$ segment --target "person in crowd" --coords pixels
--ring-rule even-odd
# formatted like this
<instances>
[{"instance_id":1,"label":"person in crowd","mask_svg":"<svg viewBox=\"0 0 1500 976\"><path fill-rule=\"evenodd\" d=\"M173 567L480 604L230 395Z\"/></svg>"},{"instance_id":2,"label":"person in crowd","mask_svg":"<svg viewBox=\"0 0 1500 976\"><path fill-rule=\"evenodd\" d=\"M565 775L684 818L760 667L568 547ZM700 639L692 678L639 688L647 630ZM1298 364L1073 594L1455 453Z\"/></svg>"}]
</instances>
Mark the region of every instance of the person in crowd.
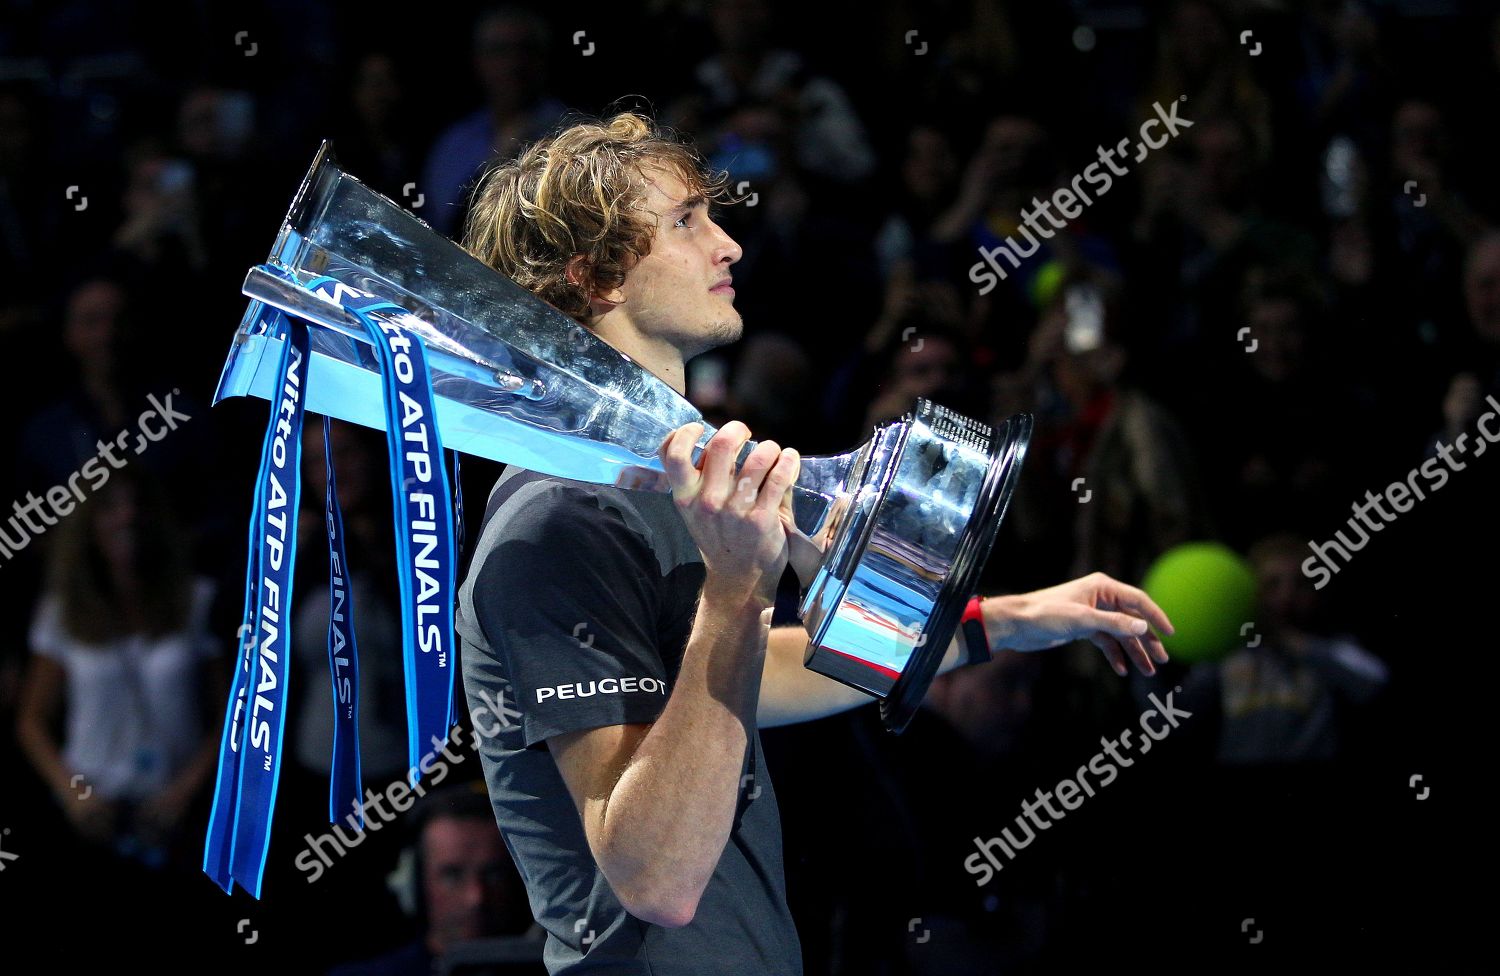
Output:
<instances>
[{"instance_id":1,"label":"person in crowd","mask_svg":"<svg viewBox=\"0 0 1500 976\"><path fill-rule=\"evenodd\" d=\"M1258 579L1254 634L1247 637L1247 645L1219 661L1193 666L1183 684L1183 708L1190 711L1201 708L1205 717L1198 725L1214 727L1216 761L1223 764L1329 762L1349 755L1359 747L1350 734L1360 708L1370 706L1389 681L1390 669L1349 633L1326 633L1319 617L1319 596L1301 568L1309 549L1301 537L1276 532L1256 542L1247 555Z\"/></svg>"},{"instance_id":2,"label":"person in crowd","mask_svg":"<svg viewBox=\"0 0 1500 976\"><path fill-rule=\"evenodd\" d=\"M544 18L518 5L504 4L484 8L475 22L472 34L472 65L484 99L483 106L455 122L439 136L429 152L418 189L425 197L421 215L438 231L453 237L462 225L467 209L467 193L474 179L488 163L508 157L555 125L568 108L550 92L548 52L553 33Z\"/></svg>"},{"instance_id":3,"label":"person in crowd","mask_svg":"<svg viewBox=\"0 0 1500 976\"><path fill-rule=\"evenodd\" d=\"M197 838L184 833L190 808L208 786L218 745L219 716L210 703L224 700L220 649L207 630L214 584L190 573L184 540L158 486L133 468L115 471L107 483L59 525L49 543L47 584L31 626L32 661L21 695L17 734L24 753L81 840L156 868L195 862ZM61 715L61 736L52 730Z\"/></svg>"},{"instance_id":4,"label":"person in crowd","mask_svg":"<svg viewBox=\"0 0 1500 976\"><path fill-rule=\"evenodd\" d=\"M398 888L406 892L409 909L416 917L421 934L415 940L375 959L333 967L328 976L429 976L451 951L478 940L504 939L506 960L521 956L532 959L538 976L544 971L541 966L542 929L532 919L525 888L495 823L483 784L471 782L440 787L422 798L414 810L413 840ZM487 968L481 955L476 967L482 972Z\"/></svg>"}]
</instances>

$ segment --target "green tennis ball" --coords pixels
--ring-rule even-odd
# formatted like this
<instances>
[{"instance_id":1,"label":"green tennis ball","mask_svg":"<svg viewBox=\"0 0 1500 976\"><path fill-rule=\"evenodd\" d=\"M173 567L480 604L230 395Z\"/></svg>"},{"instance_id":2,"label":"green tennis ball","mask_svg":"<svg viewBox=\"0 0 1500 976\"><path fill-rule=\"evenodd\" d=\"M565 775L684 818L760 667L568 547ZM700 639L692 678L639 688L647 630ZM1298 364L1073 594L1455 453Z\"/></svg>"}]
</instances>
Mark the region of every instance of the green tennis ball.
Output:
<instances>
[{"instance_id":1,"label":"green tennis ball","mask_svg":"<svg viewBox=\"0 0 1500 976\"><path fill-rule=\"evenodd\" d=\"M1253 637L1241 629L1253 621L1257 587L1255 575L1247 561L1233 550L1219 543L1198 542L1182 544L1162 554L1149 568L1141 586L1164 611L1176 629L1173 635L1162 635L1163 644L1171 657L1189 663L1218 660L1234 649L1246 646Z\"/></svg>"}]
</instances>

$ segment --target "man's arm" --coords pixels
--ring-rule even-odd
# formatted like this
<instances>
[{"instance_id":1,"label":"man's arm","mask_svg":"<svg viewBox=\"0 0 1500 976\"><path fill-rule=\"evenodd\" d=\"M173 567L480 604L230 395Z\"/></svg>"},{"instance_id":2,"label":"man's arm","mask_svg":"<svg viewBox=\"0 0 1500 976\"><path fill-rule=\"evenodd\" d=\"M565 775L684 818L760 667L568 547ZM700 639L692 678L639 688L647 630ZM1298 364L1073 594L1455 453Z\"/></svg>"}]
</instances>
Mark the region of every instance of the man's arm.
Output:
<instances>
[{"instance_id":1,"label":"man's arm","mask_svg":"<svg viewBox=\"0 0 1500 976\"><path fill-rule=\"evenodd\" d=\"M739 778L753 731L769 628L770 611L788 554L777 512L801 465L795 452L782 453L773 441L759 443L735 476L734 462L750 431L733 420L716 433L703 453L701 472L690 459L701 424L686 425L666 437L660 452L679 509L704 558L705 578L694 623L671 695L660 715L650 724L620 725L558 735L548 740L561 774L576 804L595 860L627 912L648 922L673 927L689 923L728 841L741 785Z\"/></svg>"},{"instance_id":2,"label":"man's arm","mask_svg":"<svg viewBox=\"0 0 1500 976\"><path fill-rule=\"evenodd\" d=\"M801 625L770 628L757 718L758 725L763 728L809 721L835 714L876 700L871 695L807 668L803 662L809 635ZM940 674L952 669L963 659L960 638L956 636L950 643L939 670Z\"/></svg>"},{"instance_id":3,"label":"man's arm","mask_svg":"<svg viewBox=\"0 0 1500 976\"><path fill-rule=\"evenodd\" d=\"M1004 650L1029 651L1048 649L1085 637L1102 650L1114 670L1123 677L1130 659L1143 675L1155 674L1155 664L1167 661L1166 650L1147 625L1171 633L1173 629L1165 614L1142 590L1120 583L1099 572L1069 582L1029 593L982 598L983 627L993 655ZM834 714L874 700L871 696L806 668L803 662L808 636L802 627L787 626L771 629L757 719L762 727L797 723ZM938 672L942 675L966 659L960 632L949 644Z\"/></svg>"},{"instance_id":4,"label":"man's arm","mask_svg":"<svg viewBox=\"0 0 1500 976\"><path fill-rule=\"evenodd\" d=\"M627 912L648 922L674 928L688 923L727 842L739 796L739 779L750 734L769 629L769 611L716 595L705 586L677 680L665 708L655 723L611 726L558 735L547 742L580 813L594 857Z\"/></svg>"}]
</instances>

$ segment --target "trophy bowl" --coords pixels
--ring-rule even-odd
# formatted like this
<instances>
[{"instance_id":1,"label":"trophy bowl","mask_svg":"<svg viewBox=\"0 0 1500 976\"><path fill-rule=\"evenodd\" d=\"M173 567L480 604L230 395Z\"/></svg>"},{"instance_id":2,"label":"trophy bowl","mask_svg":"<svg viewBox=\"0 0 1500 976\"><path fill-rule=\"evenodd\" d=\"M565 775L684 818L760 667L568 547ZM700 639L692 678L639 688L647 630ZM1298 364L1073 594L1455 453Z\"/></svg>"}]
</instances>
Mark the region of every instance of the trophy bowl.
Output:
<instances>
[{"instance_id":1,"label":"trophy bowl","mask_svg":"<svg viewBox=\"0 0 1500 976\"><path fill-rule=\"evenodd\" d=\"M904 418L877 429L861 451L845 485L853 487L844 517L835 528L822 563L798 610L811 637L804 662L809 668L878 697L885 727L899 733L911 719L935 674L986 563L1015 485L1031 432L1031 415L1018 414L995 429L922 398Z\"/></svg>"}]
</instances>

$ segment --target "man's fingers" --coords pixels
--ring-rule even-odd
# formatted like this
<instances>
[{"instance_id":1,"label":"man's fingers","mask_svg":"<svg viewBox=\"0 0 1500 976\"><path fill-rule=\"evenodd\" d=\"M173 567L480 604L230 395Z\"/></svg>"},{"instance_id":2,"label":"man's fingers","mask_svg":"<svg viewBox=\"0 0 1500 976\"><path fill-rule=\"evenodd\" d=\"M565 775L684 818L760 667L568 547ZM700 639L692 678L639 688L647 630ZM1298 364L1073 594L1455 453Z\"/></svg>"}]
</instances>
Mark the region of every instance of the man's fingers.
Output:
<instances>
[{"instance_id":1,"label":"man's fingers","mask_svg":"<svg viewBox=\"0 0 1500 976\"><path fill-rule=\"evenodd\" d=\"M1156 669L1140 638L1133 636L1122 636L1102 630L1089 635L1088 639L1103 651L1111 667L1119 676L1124 677L1128 671L1128 662L1134 662L1136 669L1146 676L1155 675Z\"/></svg>"},{"instance_id":2,"label":"man's fingers","mask_svg":"<svg viewBox=\"0 0 1500 976\"><path fill-rule=\"evenodd\" d=\"M1155 674L1157 668L1142 643L1141 637L1132 637L1121 638L1120 643L1125 649L1128 657L1135 662L1137 668L1143 675L1150 676Z\"/></svg>"},{"instance_id":3,"label":"man's fingers","mask_svg":"<svg viewBox=\"0 0 1500 976\"><path fill-rule=\"evenodd\" d=\"M1143 674L1155 674L1155 666L1141 639L1150 631L1146 620L1123 612L1096 609L1089 614L1100 630L1114 637Z\"/></svg>"},{"instance_id":4,"label":"man's fingers","mask_svg":"<svg viewBox=\"0 0 1500 976\"><path fill-rule=\"evenodd\" d=\"M704 424L692 422L675 429L665 437L659 449L664 470L667 474L678 501L689 500L697 495L701 482L701 475L691 460L691 451L704 428Z\"/></svg>"},{"instance_id":5,"label":"man's fingers","mask_svg":"<svg viewBox=\"0 0 1500 976\"><path fill-rule=\"evenodd\" d=\"M1121 677L1126 676L1128 669L1126 661L1126 655L1115 638L1103 631L1093 633L1088 639L1103 652L1111 668Z\"/></svg>"},{"instance_id":6,"label":"man's fingers","mask_svg":"<svg viewBox=\"0 0 1500 976\"><path fill-rule=\"evenodd\" d=\"M1098 597L1097 609L1104 611L1135 611L1127 616L1133 628L1129 634L1139 637L1142 653L1155 663L1165 663L1168 659L1168 654L1158 634L1148 627L1143 633L1140 629L1140 618L1149 624L1156 623L1158 630L1166 629L1169 634L1175 632L1161 610L1143 591L1117 583L1109 577L1104 577L1110 585Z\"/></svg>"},{"instance_id":7,"label":"man's fingers","mask_svg":"<svg viewBox=\"0 0 1500 976\"><path fill-rule=\"evenodd\" d=\"M757 510L767 512L780 508L782 498L796 479L800 470L800 455L793 448L784 448L767 475L756 506Z\"/></svg>"},{"instance_id":8,"label":"man's fingers","mask_svg":"<svg viewBox=\"0 0 1500 976\"><path fill-rule=\"evenodd\" d=\"M1138 616L1146 619L1153 627L1170 635L1175 633L1175 629L1164 612L1145 591L1110 578L1106 597L1112 605L1132 612Z\"/></svg>"},{"instance_id":9,"label":"man's fingers","mask_svg":"<svg viewBox=\"0 0 1500 976\"><path fill-rule=\"evenodd\" d=\"M739 421L730 421L718 430L707 444L702 462L702 472L703 480L700 495L721 505L728 504L737 486L735 475L735 462L742 446L750 437L751 432L745 424Z\"/></svg>"},{"instance_id":10,"label":"man's fingers","mask_svg":"<svg viewBox=\"0 0 1500 976\"><path fill-rule=\"evenodd\" d=\"M736 479L733 501L736 507L747 510L753 508L757 502L766 476L778 460L780 453L780 446L775 441L763 441L754 448L741 467Z\"/></svg>"},{"instance_id":11,"label":"man's fingers","mask_svg":"<svg viewBox=\"0 0 1500 976\"><path fill-rule=\"evenodd\" d=\"M1149 632L1141 639L1155 662L1160 663L1165 663L1169 660L1169 656L1160 637L1154 633Z\"/></svg>"},{"instance_id":12,"label":"man's fingers","mask_svg":"<svg viewBox=\"0 0 1500 976\"><path fill-rule=\"evenodd\" d=\"M1106 632L1123 640L1127 638L1138 637L1146 633L1148 629L1147 622L1141 618L1125 612L1101 609L1086 608L1084 619L1095 628Z\"/></svg>"}]
</instances>

